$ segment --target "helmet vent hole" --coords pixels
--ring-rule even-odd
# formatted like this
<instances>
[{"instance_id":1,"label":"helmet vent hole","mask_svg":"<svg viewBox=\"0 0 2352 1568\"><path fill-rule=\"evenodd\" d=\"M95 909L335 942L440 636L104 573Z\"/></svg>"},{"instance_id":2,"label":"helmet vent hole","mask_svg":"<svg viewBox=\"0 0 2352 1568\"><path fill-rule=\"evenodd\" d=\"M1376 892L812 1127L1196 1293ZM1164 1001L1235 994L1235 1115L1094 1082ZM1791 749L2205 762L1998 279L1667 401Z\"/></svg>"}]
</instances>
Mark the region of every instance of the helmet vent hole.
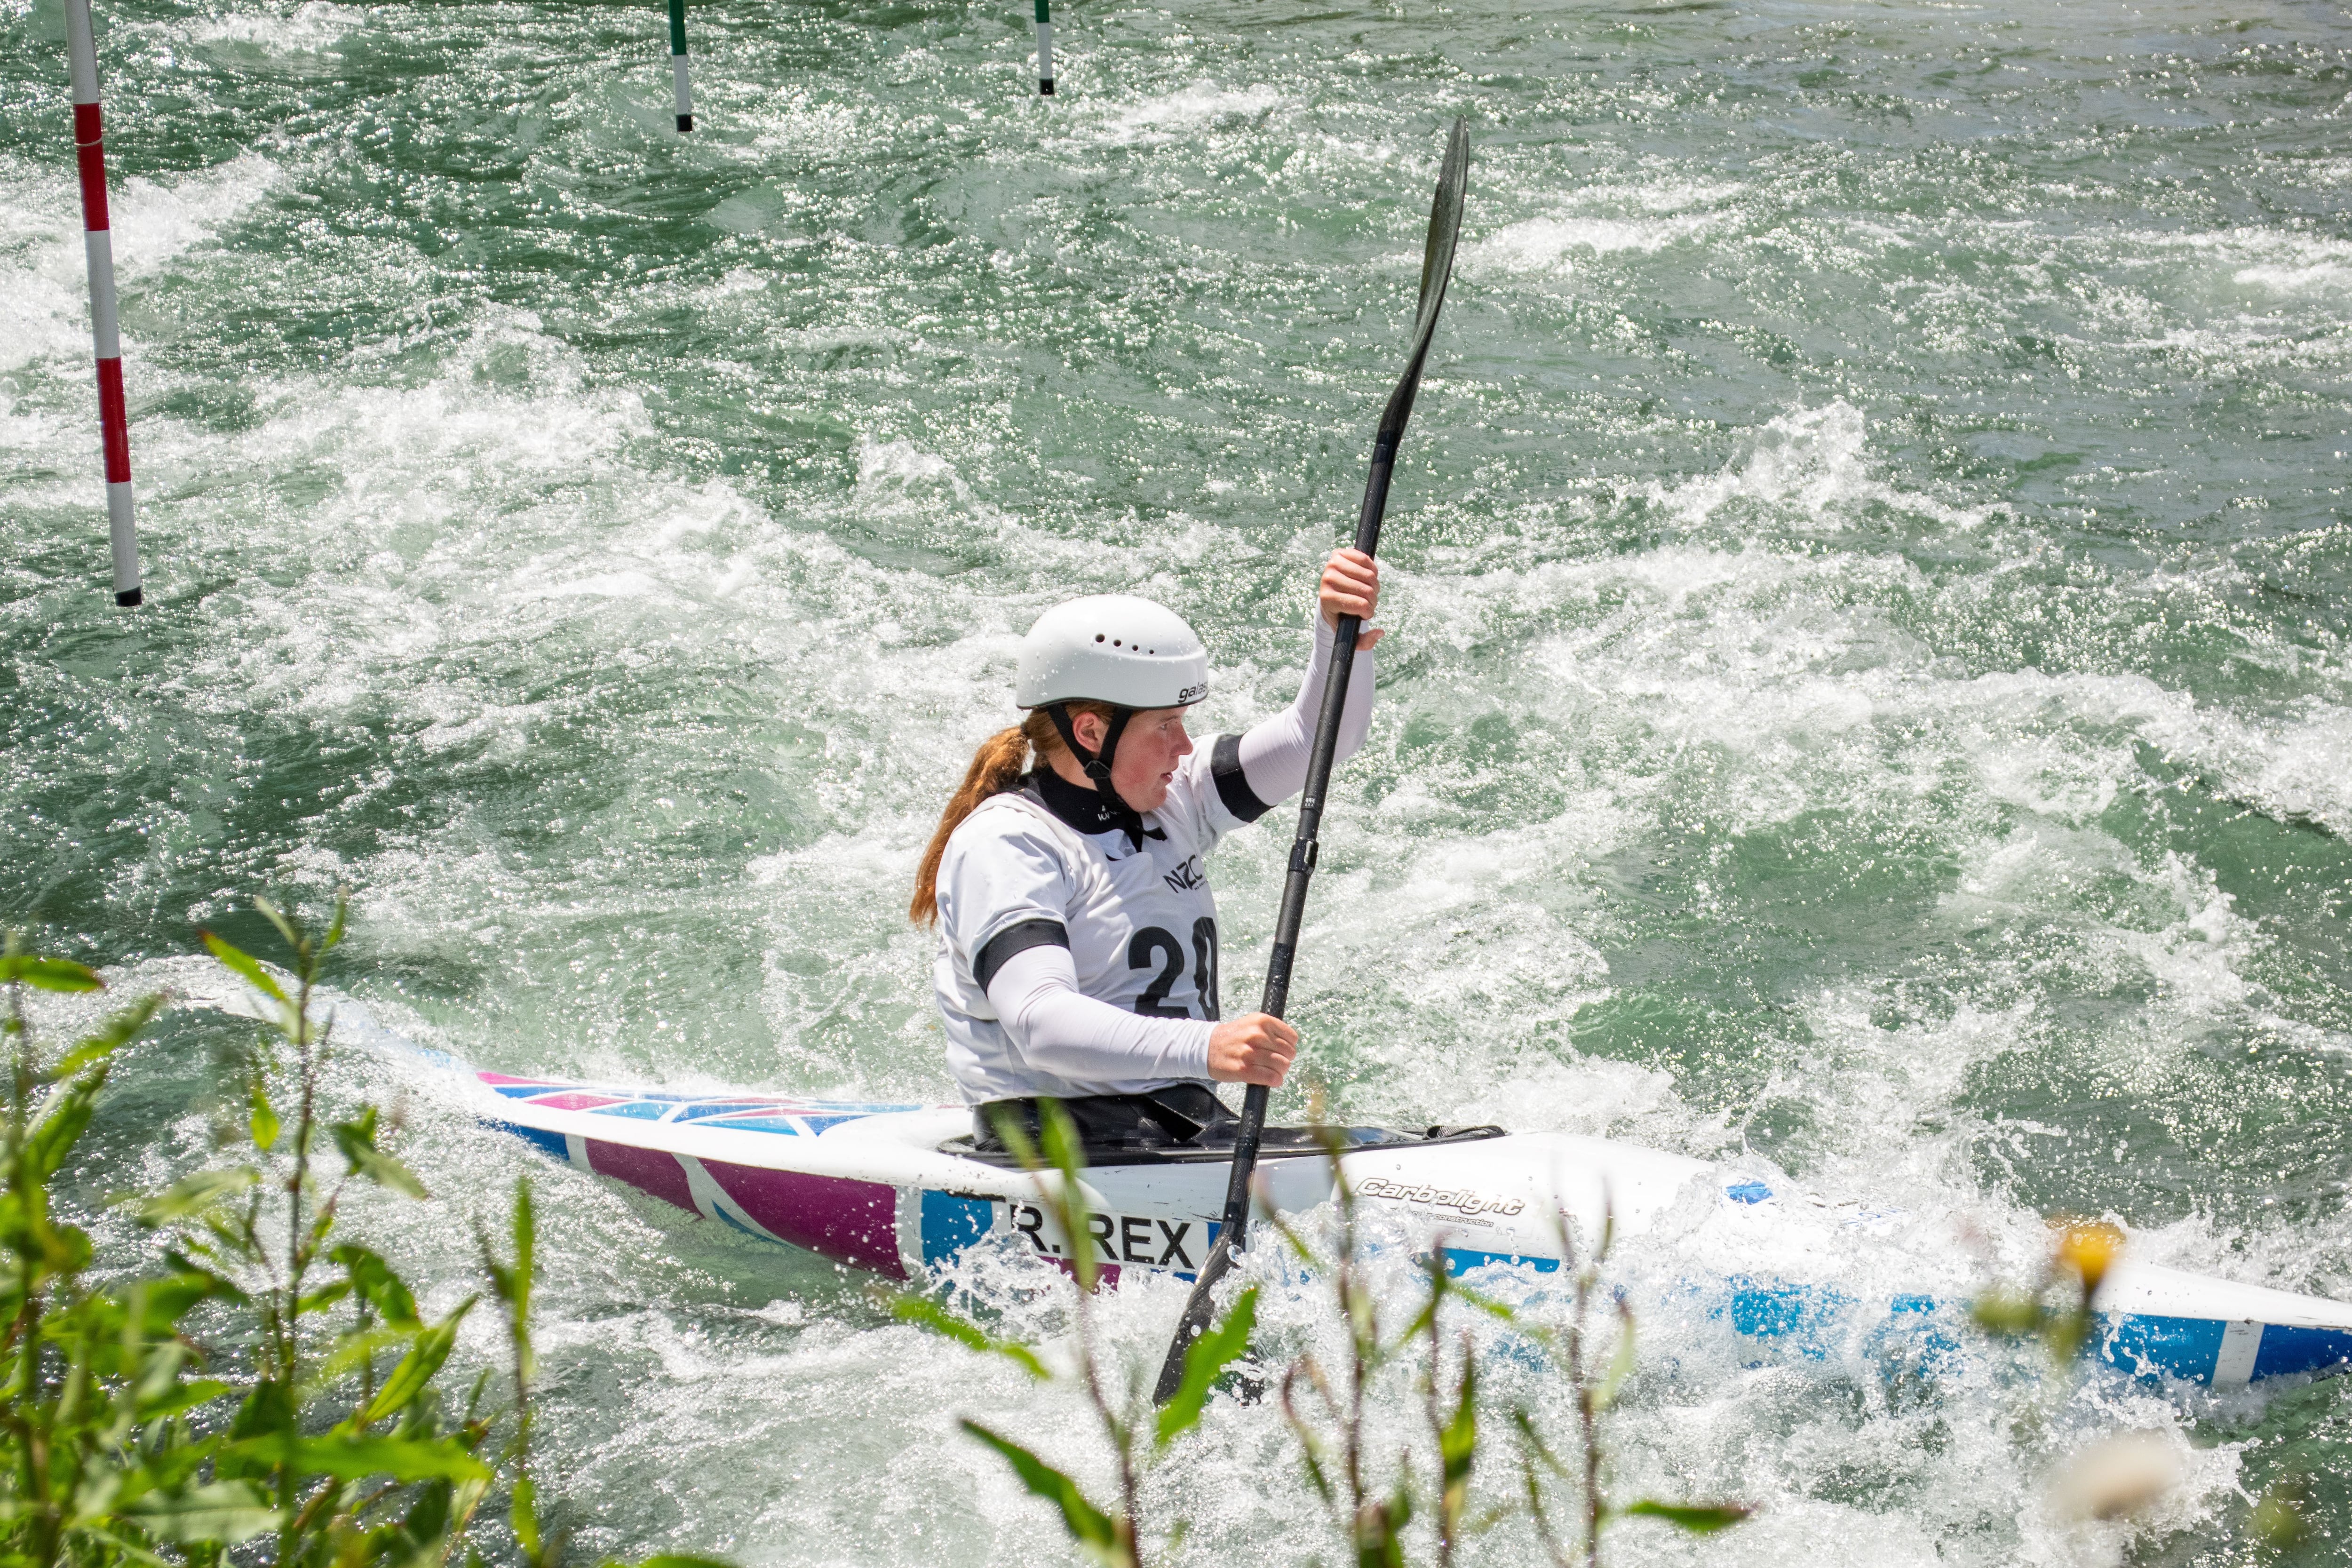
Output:
<instances>
[{"instance_id":1,"label":"helmet vent hole","mask_svg":"<svg viewBox=\"0 0 2352 1568\"><path fill-rule=\"evenodd\" d=\"M1105 636L1098 633L1094 640L1098 644L1105 640Z\"/></svg>"},{"instance_id":2,"label":"helmet vent hole","mask_svg":"<svg viewBox=\"0 0 2352 1568\"><path fill-rule=\"evenodd\" d=\"M1119 639L1114 639L1113 644L1114 647L1123 647L1123 642Z\"/></svg>"}]
</instances>

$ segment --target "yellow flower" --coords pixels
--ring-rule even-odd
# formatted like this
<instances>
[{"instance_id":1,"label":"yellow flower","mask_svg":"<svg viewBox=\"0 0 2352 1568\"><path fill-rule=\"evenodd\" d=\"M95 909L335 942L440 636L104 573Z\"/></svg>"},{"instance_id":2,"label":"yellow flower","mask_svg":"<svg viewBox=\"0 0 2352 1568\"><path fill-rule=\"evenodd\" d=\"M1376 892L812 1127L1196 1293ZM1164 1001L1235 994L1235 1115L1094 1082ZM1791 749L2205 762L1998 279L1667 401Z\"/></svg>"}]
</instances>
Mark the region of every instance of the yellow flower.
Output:
<instances>
[{"instance_id":1,"label":"yellow flower","mask_svg":"<svg viewBox=\"0 0 2352 1568\"><path fill-rule=\"evenodd\" d=\"M2056 1248L2057 1262L2081 1278L2084 1303L2089 1301L2122 1248L2124 1238L2119 1227L2102 1222L2065 1221Z\"/></svg>"}]
</instances>

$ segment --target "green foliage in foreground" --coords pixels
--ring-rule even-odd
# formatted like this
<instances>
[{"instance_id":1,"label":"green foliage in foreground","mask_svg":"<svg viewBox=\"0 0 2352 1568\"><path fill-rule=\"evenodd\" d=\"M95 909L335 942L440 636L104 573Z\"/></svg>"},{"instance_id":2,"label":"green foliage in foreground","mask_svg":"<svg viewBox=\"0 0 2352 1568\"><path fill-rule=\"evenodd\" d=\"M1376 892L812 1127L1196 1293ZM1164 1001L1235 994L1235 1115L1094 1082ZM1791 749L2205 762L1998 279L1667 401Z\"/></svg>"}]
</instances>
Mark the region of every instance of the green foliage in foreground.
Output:
<instances>
[{"instance_id":1,"label":"green foliage in foreground","mask_svg":"<svg viewBox=\"0 0 2352 1568\"><path fill-rule=\"evenodd\" d=\"M1567 1321L1556 1324L1463 1288L1449 1279L1438 1244L1425 1260L1429 1289L1406 1323L1391 1331L1365 1272L1353 1194L1334 1142L1326 1151L1337 1200L1338 1242L1325 1252L1277 1217L1271 1223L1307 1272L1327 1281L1346 1343L1346 1361L1327 1368L1310 1352L1294 1360L1279 1377L1279 1406L1294 1437L1297 1468L1326 1509L1356 1568L1400 1568L1417 1559L1449 1568L1465 1541L1521 1513L1557 1568L1598 1568L1604 1527L1619 1519L1652 1519L1694 1534L1709 1534L1742 1522L1753 1510L1738 1503L1611 1502L1604 1491L1603 1418L1633 1369L1633 1322L1623 1305L1614 1306L1614 1348L1604 1370L1594 1366L1596 1291L1610 1243L1608 1229L1574 1277ZM1223 1319L1191 1344L1180 1389L1154 1415L1142 1384L1118 1386L1098 1356L1090 1305L1097 1272L1088 1249L1071 1248L1076 1382L1091 1405L1119 1481L1119 1498L1097 1502L1074 1478L1003 1432L966 1418L961 1428L1004 1459L1026 1490L1054 1505L1072 1542L1103 1568L1141 1568L1148 1553L1137 1510L1141 1469L1197 1425L1214 1389L1229 1378L1251 1400L1265 1393L1265 1382L1245 1370L1260 1291L1255 1284L1240 1292ZM1499 1321L1549 1361L1567 1384L1577 1416L1567 1461L1524 1405L1507 1409L1518 1471L1503 1500L1474 1515L1470 1510L1473 1474L1483 1453L1496 1468L1494 1424L1483 1423L1475 1342L1465 1328L1448 1333L1450 1300ZM1037 1183L1040 1198L1063 1237L1089 1234L1082 1156L1066 1112L1047 1100L1040 1150L1013 1123L999 1131ZM1419 1474L1413 1450L1383 1457L1370 1451L1366 1402L1375 1384L1400 1372L1420 1394L1429 1429ZM1002 1356L1042 1382L1056 1374L1031 1348L990 1334L925 1295L900 1296L898 1314L981 1352ZM1563 1256L1575 1257L1564 1216L1559 1224ZM1167 1532L1171 1548L1185 1531L1180 1520ZM1380 1469L1393 1476L1385 1489L1373 1479Z\"/></svg>"},{"instance_id":2,"label":"green foliage in foreground","mask_svg":"<svg viewBox=\"0 0 2352 1568\"><path fill-rule=\"evenodd\" d=\"M472 1296L438 1320L425 1319L410 1289L381 1254L337 1231L343 1197L358 1182L414 1201L427 1196L415 1174L383 1147L377 1110L322 1126L319 1099L329 1030L314 1016L313 992L346 926L341 900L323 934L257 900L287 944L289 966L277 972L209 931L203 944L255 994L269 1027L246 1062L244 1144L235 1161L127 1201L157 1239L157 1267L124 1285L94 1283L90 1238L55 1213L53 1185L89 1123L118 1053L146 1028L163 999L142 998L52 1059L45 1059L26 1014L26 991L97 992L100 977L78 963L21 953L12 938L0 963L10 1084L0 1163L0 1417L8 1446L0 1484L0 1568L129 1564L157 1568L265 1563L292 1568L437 1568L458 1555L478 1566L475 1539L485 1503L502 1492L510 1540L533 1568L559 1568L564 1542L543 1527L530 1448L533 1217L529 1186L518 1183L507 1258L478 1235L484 1278L501 1319L510 1375L497 1398L488 1372L453 1394L443 1378L461 1323L481 1300ZM643 1568L713 1568L696 1558L658 1557Z\"/></svg>"}]
</instances>

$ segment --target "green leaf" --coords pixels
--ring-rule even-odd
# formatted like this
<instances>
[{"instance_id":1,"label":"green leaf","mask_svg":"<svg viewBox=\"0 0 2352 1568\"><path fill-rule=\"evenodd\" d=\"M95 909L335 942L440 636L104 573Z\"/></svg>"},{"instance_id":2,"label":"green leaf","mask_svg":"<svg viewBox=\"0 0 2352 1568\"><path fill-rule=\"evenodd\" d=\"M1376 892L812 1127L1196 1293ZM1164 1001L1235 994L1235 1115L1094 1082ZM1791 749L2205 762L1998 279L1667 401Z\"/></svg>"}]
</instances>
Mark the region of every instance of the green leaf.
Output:
<instances>
[{"instance_id":1,"label":"green leaf","mask_svg":"<svg viewBox=\"0 0 2352 1568\"><path fill-rule=\"evenodd\" d=\"M432 1440L339 1436L303 1437L280 1430L233 1443L224 1451L226 1455L285 1468L299 1475L356 1480L381 1474L397 1481L488 1479L489 1468L450 1439Z\"/></svg>"},{"instance_id":2,"label":"green leaf","mask_svg":"<svg viewBox=\"0 0 2352 1568\"><path fill-rule=\"evenodd\" d=\"M1507 1324L1517 1325L1517 1312L1512 1307L1482 1292L1454 1281L1450 1286L1448 1292Z\"/></svg>"},{"instance_id":3,"label":"green leaf","mask_svg":"<svg viewBox=\"0 0 2352 1568\"><path fill-rule=\"evenodd\" d=\"M1620 1332L1610 1367L1595 1392L1595 1410L1605 1410L1613 1403L1635 1364L1635 1335L1633 1321L1629 1310L1620 1303Z\"/></svg>"},{"instance_id":4,"label":"green leaf","mask_svg":"<svg viewBox=\"0 0 2352 1568\"><path fill-rule=\"evenodd\" d=\"M376 1148L374 1138L377 1111L372 1105L356 1120L333 1124L331 1131L337 1145L347 1160L350 1173L362 1175L386 1188L410 1197L423 1198L428 1195L423 1184L403 1163Z\"/></svg>"},{"instance_id":5,"label":"green leaf","mask_svg":"<svg viewBox=\"0 0 2352 1568\"><path fill-rule=\"evenodd\" d=\"M297 1315L311 1315L331 1307L350 1296L352 1290L352 1281L346 1279L333 1281L320 1289L304 1294L298 1299L296 1308Z\"/></svg>"},{"instance_id":6,"label":"green leaf","mask_svg":"<svg viewBox=\"0 0 2352 1568\"><path fill-rule=\"evenodd\" d=\"M413 1331L422 1326L413 1294L391 1267L374 1251L356 1244L343 1244L334 1248L330 1257L345 1268L352 1288L372 1305L381 1319L392 1328Z\"/></svg>"},{"instance_id":7,"label":"green leaf","mask_svg":"<svg viewBox=\"0 0 2352 1568\"><path fill-rule=\"evenodd\" d=\"M121 1554L125 1561L146 1564L150 1568L176 1568L176 1566L124 1536L94 1524L84 1524L75 1528L74 1533L104 1543Z\"/></svg>"},{"instance_id":8,"label":"green leaf","mask_svg":"<svg viewBox=\"0 0 2352 1568\"><path fill-rule=\"evenodd\" d=\"M142 1400L135 1407L136 1420L142 1425L160 1418L199 1407L234 1393L233 1385L219 1380L195 1379L176 1384L152 1400Z\"/></svg>"},{"instance_id":9,"label":"green leaf","mask_svg":"<svg viewBox=\"0 0 2352 1568\"><path fill-rule=\"evenodd\" d=\"M274 902L266 897L257 896L253 899L254 908L271 922L289 948L299 954L306 944L301 932Z\"/></svg>"},{"instance_id":10,"label":"green leaf","mask_svg":"<svg viewBox=\"0 0 2352 1568\"><path fill-rule=\"evenodd\" d=\"M278 1528L283 1515L268 1506L257 1489L244 1480L224 1480L191 1489L174 1497L151 1493L125 1511L127 1517L161 1539L182 1544L204 1542L235 1545Z\"/></svg>"},{"instance_id":11,"label":"green leaf","mask_svg":"<svg viewBox=\"0 0 2352 1568\"><path fill-rule=\"evenodd\" d=\"M1671 1504L1653 1500L1643 1500L1612 1511L1623 1517L1645 1517L1660 1519L1691 1534L1709 1534L1732 1527L1750 1517L1754 1510L1748 1506L1734 1504Z\"/></svg>"},{"instance_id":12,"label":"green leaf","mask_svg":"<svg viewBox=\"0 0 2352 1568\"><path fill-rule=\"evenodd\" d=\"M25 954L12 953L0 957L0 984L21 983L40 990L61 993L85 993L103 988L103 981L91 968L71 961Z\"/></svg>"},{"instance_id":13,"label":"green leaf","mask_svg":"<svg viewBox=\"0 0 2352 1568\"><path fill-rule=\"evenodd\" d=\"M1065 1235L1071 1239L1071 1264L1080 1289L1090 1292L1096 1289L1100 1265L1086 1238L1091 1234L1090 1215L1079 1177L1085 1164L1076 1124L1057 1100L1046 1099L1038 1101L1042 1115L1043 1143L1045 1154L1062 1178L1056 1192L1050 1195Z\"/></svg>"},{"instance_id":14,"label":"green leaf","mask_svg":"<svg viewBox=\"0 0 2352 1568\"><path fill-rule=\"evenodd\" d=\"M265 1152L273 1147L280 1132L281 1123L268 1095L266 1082L257 1074L249 1087L249 1130L256 1147Z\"/></svg>"},{"instance_id":15,"label":"green leaf","mask_svg":"<svg viewBox=\"0 0 2352 1568\"><path fill-rule=\"evenodd\" d=\"M1512 1420L1519 1430L1523 1442L1529 1451L1558 1477L1563 1479L1577 1479L1541 1436L1528 1414L1522 1408L1515 1408L1511 1413Z\"/></svg>"},{"instance_id":16,"label":"green leaf","mask_svg":"<svg viewBox=\"0 0 2352 1568\"><path fill-rule=\"evenodd\" d=\"M265 995L282 1004L289 1004L289 1000L280 987L250 955L209 931L199 930L199 939L215 959L252 987Z\"/></svg>"},{"instance_id":17,"label":"green leaf","mask_svg":"<svg viewBox=\"0 0 2352 1568\"><path fill-rule=\"evenodd\" d=\"M541 1544L539 1516L536 1505L536 1486L527 1473L518 1476L510 1490L509 1521L518 1542L530 1559L536 1561L540 1556Z\"/></svg>"},{"instance_id":18,"label":"green leaf","mask_svg":"<svg viewBox=\"0 0 2352 1568\"><path fill-rule=\"evenodd\" d=\"M514 1320L519 1328L527 1323L535 1273L535 1209L528 1178L518 1178L512 1217L512 1235L515 1251L513 1272L515 1279Z\"/></svg>"},{"instance_id":19,"label":"green leaf","mask_svg":"<svg viewBox=\"0 0 2352 1568\"><path fill-rule=\"evenodd\" d=\"M2042 1324L2042 1306L2034 1297L2021 1292L1996 1289L1979 1298L1970 1307L1971 1317L1979 1328L1996 1337L2015 1338L2035 1333Z\"/></svg>"},{"instance_id":20,"label":"green leaf","mask_svg":"<svg viewBox=\"0 0 2352 1568\"><path fill-rule=\"evenodd\" d=\"M1439 1434L1442 1489L1449 1513L1458 1513L1477 1448L1478 1437L1475 1398L1477 1362L1475 1355L1465 1358L1455 1411Z\"/></svg>"},{"instance_id":21,"label":"green leaf","mask_svg":"<svg viewBox=\"0 0 2352 1568\"><path fill-rule=\"evenodd\" d=\"M1154 1447L1164 1447L1198 1422L1214 1382L1235 1358L1246 1352L1254 1326L1259 1287L1253 1285L1241 1293L1223 1322L1199 1335L1187 1349L1183 1378L1176 1393L1159 1413Z\"/></svg>"},{"instance_id":22,"label":"green leaf","mask_svg":"<svg viewBox=\"0 0 2352 1568\"><path fill-rule=\"evenodd\" d=\"M1052 1376L1041 1360L1024 1345L995 1338L927 1297L910 1294L899 1296L894 1303L894 1313L902 1321L920 1324L972 1350L999 1355L1019 1365L1033 1377L1044 1382Z\"/></svg>"},{"instance_id":23,"label":"green leaf","mask_svg":"<svg viewBox=\"0 0 2352 1568\"><path fill-rule=\"evenodd\" d=\"M249 1189L260 1180L259 1173L251 1166L199 1172L181 1180L163 1193L147 1200L139 1209L139 1223L151 1228L159 1227L208 1208L225 1197Z\"/></svg>"},{"instance_id":24,"label":"green leaf","mask_svg":"<svg viewBox=\"0 0 2352 1568\"><path fill-rule=\"evenodd\" d=\"M1086 1498L1072 1478L1048 1465L1026 1448L967 1418L959 1422L966 1432L991 1447L1007 1460L1028 1490L1055 1505L1073 1541L1098 1561L1107 1564L1124 1564L1128 1560L1117 1523Z\"/></svg>"},{"instance_id":25,"label":"green leaf","mask_svg":"<svg viewBox=\"0 0 2352 1568\"><path fill-rule=\"evenodd\" d=\"M26 1139L26 1154L34 1181L45 1184L57 1173L89 1124L94 1112L96 1099L107 1073L103 1065L86 1073L52 1101Z\"/></svg>"},{"instance_id":26,"label":"green leaf","mask_svg":"<svg viewBox=\"0 0 2352 1568\"><path fill-rule=\"evenodd\" d=\"M736 1568L728 1561L687 1554L658 1554L640 1561L634 1568ZM607 1568L614 1568L608 1563Z\"/></svg>"},{"instance_id":27,"label":"green leaf","mask_svg":"<svg viewBox=\"0 0 2352 1568\"><path fill-rule=\"evenodd\" d=\"M153 994L142 998L107 1019L94 1033L79 1041L43 1075L50 1082L70 1079L108 1058L142 1034L166 1000L162 994Z\"/></svg>"},{"instance_id":28,"label":"green leaf","mask_svg":"<svg viewBox=\"0 0 2352 1568\"><path fill-rule=\"evenodd\" d=\"M321 959L338 945L345 935L350 900L348 888L338 887L334 908L329 929L320 943L319 952Z\"/></svg>"},{"instance_id":29,"label":"green leaf","mask_svg":"<svg viewBox=\"0 0 2352 1568\"><path fill-rule=\"evenodd\" d=\"M478 1301L478 1297L469 1297L439 1323L423 1331L378 1391L362 1415L362 1424L379 1421L406 1407L425 1390L450 1354L460 1321Z\"/></svg>"}]
</instances>

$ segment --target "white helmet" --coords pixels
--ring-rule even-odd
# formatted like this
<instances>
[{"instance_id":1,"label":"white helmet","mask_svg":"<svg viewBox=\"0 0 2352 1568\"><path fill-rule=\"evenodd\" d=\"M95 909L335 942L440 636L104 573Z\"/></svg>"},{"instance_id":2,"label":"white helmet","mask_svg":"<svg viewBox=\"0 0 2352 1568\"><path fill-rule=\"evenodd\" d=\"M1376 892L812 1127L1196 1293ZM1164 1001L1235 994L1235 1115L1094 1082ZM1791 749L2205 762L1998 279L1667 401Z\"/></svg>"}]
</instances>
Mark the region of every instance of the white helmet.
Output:
<instances>
[{"instance_id":1,"label":"white helmet","mask_svg":"<svg viewBox=\"0 0 2352 1568\"><path fill-rule=\"evenodd\" d=\"M1207 695L1208 656L1204 646L1184 620L1160 605L1132 595L1103 595L1072 600L1045 612L1022 640L1015 685L1015 704L1024 709L1047 708L1068 700L1094 700L1129 710L1181 707L1198 702Z\"/></svg>"}]
</instances>

